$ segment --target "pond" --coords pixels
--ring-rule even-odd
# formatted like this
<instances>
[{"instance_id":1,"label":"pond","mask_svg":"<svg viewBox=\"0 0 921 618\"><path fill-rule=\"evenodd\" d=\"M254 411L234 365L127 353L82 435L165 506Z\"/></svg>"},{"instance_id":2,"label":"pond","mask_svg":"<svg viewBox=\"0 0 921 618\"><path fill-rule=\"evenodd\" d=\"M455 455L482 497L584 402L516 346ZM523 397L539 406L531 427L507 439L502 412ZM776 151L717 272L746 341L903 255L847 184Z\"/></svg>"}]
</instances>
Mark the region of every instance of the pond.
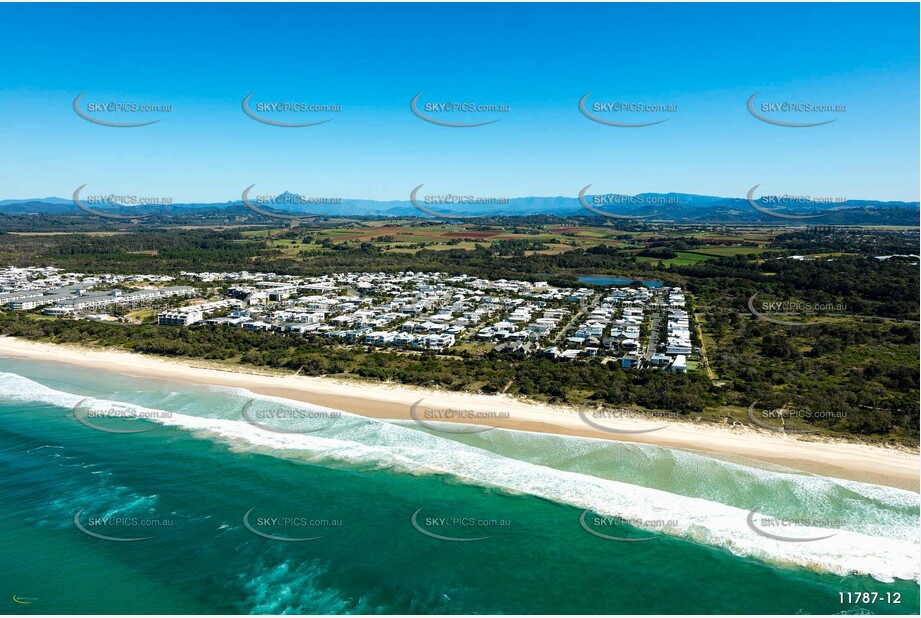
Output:
<instances>
[{"instance_id":1,"label":"pond","mask_svg":"<svg viewBox=\"0 0 921 618\"><path fill-rule=\"evenodd\" d=\"M604 275L585 275L583 276L578 276L578 280L583 283L597 285L626 286L636 281L640 281L644 285L651 288L655 288L662 287L663 282L659 281L651 281L621 278Z\"/></svg>"}]
</instances>

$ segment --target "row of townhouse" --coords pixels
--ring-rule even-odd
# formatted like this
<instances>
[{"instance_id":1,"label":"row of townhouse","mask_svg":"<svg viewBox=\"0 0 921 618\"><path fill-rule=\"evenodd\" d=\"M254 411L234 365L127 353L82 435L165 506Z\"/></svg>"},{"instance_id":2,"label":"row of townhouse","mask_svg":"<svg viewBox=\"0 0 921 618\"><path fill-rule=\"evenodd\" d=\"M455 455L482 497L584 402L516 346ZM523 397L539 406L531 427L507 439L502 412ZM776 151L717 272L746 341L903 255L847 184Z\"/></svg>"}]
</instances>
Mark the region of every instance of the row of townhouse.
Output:
<instances>
[{"instance_id":1,"label":"row of townhouse","mask_svg":"<svg viewBox=\"0 0 921 618\"><path fill-rule=\"evenodd\" d=\"M62 268L52 267L9 267L0 269L0 292L16 292L28 290L43 290L47 293L52 293L63 288L81 285L85 287L95 284L112 285L145 283L164 284L174 281L173 277L161 275L148 275L142 274L124 275L108 274L89 276L82 273L64 272Z\"/></svg>"},{"instance_id":2,"label":"row of townhouse","mask_svg":"<svg viewBox=\"0 0 921 618\"><path fill-rule=\"evenodd\" d=\"M673 356L658 352L648 359L648 365L655 368L660 368L667 372L679 373L683 373L687 371L687 355L683 354L678 354Z\"/></svg>"},{"instance_id":3,"label":"row of townhouse","mask_svg":"<svg viewBox=\"0 0 921 618\"><path fill-rule=\"evenodd\" d=\"M455 345L456 339L454 335L449 333L435 334L417 334L406 332L382 331L376 331L364 329L357 329L345 331L335 330L324 333L326 337L332 339L341 339L351 343L361 343L377 346L388 346L432 350L443 350Z\"/></svg>"},{"instance_id":4,"label":"row of townhouse","mask_svg":"<svg viewBox=\"0 0 921 618\"><path fill-rule=\"evenodd\" d=\"M495 281L464 275L448 276L443 273L404 272L394 273L354 273L334 274L310 278L281 278L285 286L280 286L272 273L244 273L183 273L184 275L212 282L222 279L241 283L230 289L230 295L261 303L274 302L273 289L276 297L292 298L296 292L314 292L325 296L337 289L348 289L353 293L396 297L389 302L400 305L398 310L409 317L417 317L428 313L435 307L483 296L489 290L495 291L502 295L516 294L520 296L548 299L562 299L575 295L576 299L592 294L586 287L574 292L568 288L554 288L541 281L533 282L500 279Z\"/></svg>"},{"instance_id":5,"label":"row of townhouse","mask_svg":"<svg viewBox=\"0 0 921 618\"><path fill-rule=\"evenodd\" d=\"M35 280L52 278L59 276L63 269L56 267L22 267L10 266L8 267L0 268L0 291L10 291L18 288L19 286L26 285Z\"/></svg>"},{"instance_id":6,"label":"row of townhouse","mask_svg":"<svg viewBox=\"0 0 921 618\"><path fill-rule=\"evenodd\" d=\"M15 310L31 310L43 306L52 304L81 288L91 288L94 282L84 282L85 277L80 273L64 273L62 269L55 267L21 267L10 266L0 270L0 306Z\"/></svg>"},{"instance_id":7,"label":"row of townhouse","mask_svg":"<svg viewBox=\"0 0 921 618\"><path fill-rule=\"evenodd\" d=\"M620 359L622 367L633 368L646 366L674 373L683 373L687 371L687 358L692 352L688 315L684 309L686 300L680 287L663 288L660 292L665 294L656 297L657 306L666 310L667 318L665 327L666 341L658 345L666 351L656 352L647 358L636 352L627 353ZM626 320L628 315L636 322L641 323L640 312L624 310ZM625 331L625 334L631 335L638 331L638 325L635 330Z\"/></svg>"},{"instance_id":8,"label":"row of townhouse","mask_svg":"<svg viewBox=\"0 0 921 618\"><path fill-rule=\"evenodd\" d=\"M406 271L394 273L338 273L318 277L300 278L289 276L279 276L272 273L252 273L243 271L235 273L197 273L183 272L182 275L210 282L224 281L239 282L244 287L258 292L258 287L280 287L280 283L297 288L300 292L309 291L326 294L336 289L349 288L363 294L386 294L395 295L408 290L424 293L435 293L448 289L461 289L473 294L482 294L490 289L502 295L513 295L535 297L542 297L546 300L563 298L573 295L592 295L591 290L584 288L574 291L569 288L554 288L545 281L532 282L520 280L491 280L465 275L448 276L444 273Z\"/></svg>"},{"instance_id":9,"label":"row of townhouse","mask_svg":"<svg viewBox=\"0 0 921 618\"><path fill-rule=\"evenodd\" d=\"M185 277L198 279L204 282L214 283L215 282L240 281L250 281L273 280L284 279L288 276L280 276L273 273L264 273L260 272L252 273L248 271L222 272L195 272L183 271L179 274Z\"/></svg>"},{"instance_id":10,"label":"row of townhouse","mask_svg":"<svg viewBox=\"0 0 921 618\"><path fill-rule=\"evenodd\" d=\"M443 273L404 272L396 273L346 273L307 278L244 271L235 273L181 273L208 282L231 281L229 298L211 307L201 305L160 313L158 322L182 327L203 321L255 330L288 332L301 335L322 334L352 342L438 350L454 345L469 330L477 327L476 340L497 343L498 352L537 353L536 343L554 334L572 311L546 308L547 301L583 302L594 294L590 288L557 288L542 282L482 279L466 275L447 276ZM25 310L52 304L45 312L54 315L103 309L115 305L139 305L175 295L193 296L195 290L184 287L162 288L124 293L118 291L91 293L93 286L147 281L164 283L172 278L153 275L85 275L52 268L0 270L0 303ZM601 348L610 354L623 353L628 365L639 364L640 336L645 311L655 296L648 288L612 288L588 314L558 354L565 358L596 355ZM649 365L681 367L683 357L691 353L689 328L681 288L668 289L668 340L665 353L649 359ZM224 317L207 319L209 313L238 308ZM543 351L553 355L553 348Z\"/></svg>"},{"instance_id":11,"label":"row of townhouse","mask_svg":"<svg viewBox=\"0 0 921 618\"><path fill-rule=\"evenodd\" d=\"M640 335L646 309L656 297L648 288L627 288L614 289L606 293L598 305L586 311L584 321L577 325L574 333L565 340L567 350L583 350L586 356L596 356L602 349L608 354L616 355L624 352L623 367L633 367L641 365L641 358L633 354L641 348ZM563 357L573 356L572 351Z\"/></svg>"},{"instance_id":12,"label":"row of townhouse","mask_svg":"<svg viewBox=\"0 0 921 618\"><path fill-rule=\"evenodd\" d=\"M383 345L389 343L397 347L436 350L443 350L451 347L456 344L456 336L452 333L428 334L415 334L404 332L394 334L390 339L391 332L377 333L378 337L372 336L369 341L366 336L365 342L374 345ZM379 334L383 334L385 341L379 343ZM386 341L389 337L390 341Z\"/></svg>"},{"instance_id":13,"label":"row of townhouse","mask_svg":"<svg viewBox=\"0 0 921 618\"><path fill-rule=\"evenodd\" d=\"M43 311L44 314L58 317L91 311L96 311L118 307L134 307L146 305L172 297L193 297L197 290L188 286L176 286L129 291L116 290L92 292L89 284L81 284L52 290L48 293L22 295L12 294L0 302L6 302L11 310L31 310L52 305Z\"/></svg>"},{"instance_id":14,"label":"row of townhouse","mask_svg":"<svg viewBox=\"0 0 921 618\"><path fill-rule=\"evenodd\" d=\"M79 294L75 297L67 298L55 304L59 306L71 306L75 312L95 311L115 307L134 307L146 305L170 298L179 297L189 298L197 295L197 290L190 286L167 286L169 287L147 289L129 292L124 292L120 290L113 290L108 292L90 293Z\"/></svg>"},{"instance_id":15,"label":"row of townhouse","mask_svg":"<svg viewBox=\"0 0 921 618\"><path fill-rule=\"evenodd\" d=\"M443 273L402 272L398 273L348 273L309 278L280 277L271 273L243 273L182 273L206 281L234 281L228 295L243 301L250 310L244 315L231 315L206 321L254 330L275 330L305 335L318 334L341 338L349 342L366 340L373 345L399 345L436 348L452 345L470 329L480 326L476 340L512 344L534 343L552 335L571 312L564 309L545 309L547 300L580 302L593 295L591 288L556 288L540 282L483 279L465 275L448 276ZM651 294L647 289L622 288L611 290L567 344L591 356L599 347L629 352L638 349L644 307ZM163 314L163 323L185 325L200 321L194 310ZM623 304L619 319L614 307Z\"/></svg>"},{"instance_id":16,"label":"row of townhouse","mask_svg":"<svg viewBox=\"0 0 921 618\"><path fill-rule=\"evenodd\" d=\"M685 298L681 288L672 288L668 295L668 306L666 354L672 356L687 356L692 354L693 350L691 339L689 316L685 308Z\"/></svg>"},{"instance_id":17,"label":"row of townhouse","mask_svg":"<svg viewBox=\"0 0 921 618\"><path fill-rule=\"evenodd\" d=\"M157 317L159 325L179 326L188 326L203 321L207 315L220 312L225 312L231 309L241 309L243 306L243 302L237 299L227 298L221 300L183 307L177 309L159 313Z\"/></svg>"},{"instance_id":18,"label":"row of townhouse","mask_svg":"<svg viewBox=\"0 0 921 618\"><path fill-rule=\"evenodd\" d=\"M413 275L405 281L414 288L408 292L397 286L391 287L388 282L357 280L354 276L345 281L334 278L323 278L297 283L297 289L303 291L308 287L337 290L346 287L350 293L345 296L336 296L332 293L295 298L288 296L271 303L274 310L251 301L260 297L255 286L238 286L230 290L236 297L246 299L248 307L246 311L207 321L211 323L236 326L249 330L279 331L302 335L322 335L352 343L366 342L377 345L390 343L428 349L439 349L455 344L453 336L463 331L444 322L453 317L449 311L437 308L449 296L447 291L434 289ZM416 329L403 327L416 332L408 336L399 332L381 330L392 323L405 321L407 316L434 309L438 312L416 325ZM353 295L359 287L367 291L373 287L376 294L392 293L397 297L375 307L373 298Z\"/></svg>"},{"instance_id":19,"label":"row of townhouse","mask_svg":"<svg viewBox=\"0 0 921 618\"><path fill-rule=\"evenodd\" d=\"M506 351L521 353L526 350L533 350L532 346L507 346L500 343L531 342L537 342L549 336L558 328L563 317L570 313L565 310L547 309L545 301L536 301L526 302L521 299L514 299L511 305L515 308L500 320L479 330L476 335L476 339L480 341L499 341L501 347L497 346L496 351L501 352ZM540 318L533 315L537 312L541 312Z\"/></svg>"}]
</instances>

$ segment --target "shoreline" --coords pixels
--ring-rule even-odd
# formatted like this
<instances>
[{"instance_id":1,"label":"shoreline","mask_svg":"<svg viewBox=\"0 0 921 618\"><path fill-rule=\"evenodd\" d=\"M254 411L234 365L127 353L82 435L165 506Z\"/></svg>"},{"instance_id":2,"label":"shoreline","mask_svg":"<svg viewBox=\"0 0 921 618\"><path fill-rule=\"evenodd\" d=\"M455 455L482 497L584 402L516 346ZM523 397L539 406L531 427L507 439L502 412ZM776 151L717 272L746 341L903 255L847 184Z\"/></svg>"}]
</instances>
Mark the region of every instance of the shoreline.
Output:
<instances>
[{"instance_id":1,"label":"shoreline","mask_svg":"<svg viewBox=\"0 0 921 618\"><path fill-rule=\"evenodd\" d=\"M255 368L249 372L202 361L168 358L88 347L34 342L5 336L0 338L0 357L57 362L137 377L160 379L188 384L244 388L256 394L284 398L374 418L412 420L411 409L416 403L419 416L427 408L448 409L483 416L467 422L505 429L614 440L690 450L706 454L745 458L819 475L919 491L919 455L904 449L833 440L808 441L742 426L731 427L685 420L619 418L608 423L624 431L648 430L644 433L614 433L590 426L581 419L576 408L530 402L505 395L470 394L401 385L263 372ZM450 419L454 422L466 422L462 419Z\"/></svg>"}]
</instances>

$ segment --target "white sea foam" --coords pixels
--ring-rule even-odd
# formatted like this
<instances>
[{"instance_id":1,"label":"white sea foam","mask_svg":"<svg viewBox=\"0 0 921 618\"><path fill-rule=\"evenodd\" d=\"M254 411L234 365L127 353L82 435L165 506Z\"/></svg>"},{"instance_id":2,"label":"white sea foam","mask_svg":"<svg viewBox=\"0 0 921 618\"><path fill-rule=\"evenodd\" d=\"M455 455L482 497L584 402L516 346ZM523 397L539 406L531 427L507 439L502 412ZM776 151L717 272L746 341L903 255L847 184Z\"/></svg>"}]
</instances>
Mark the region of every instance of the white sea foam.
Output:
<instances>
[{"instance_id":1,"label":"white sea foam","mask_svg":"<svg viewBox=\"0 0 921 618\"><path fill-rule=\"evenodd\" d=\"M359 613L365 614L372 613L373 608L367 607L363 601L354 603L345 598L334 588L323 587L317 583L327 572L318 561L284 561L271 566L260 564L250 573L241 575L241 584L248 594L243 611L250 614L299 614L322 613L330 614Z\"/></svg>"},{"instance_id":2,"label":"white sea foam","mask_svg":"<svg viewBox=\"0 0 921 618\"><path fill-rule=\"evenodd\" d=\"M746 524L750 511L710 500L676 494L649 487L521 461L410 428L345 413L333 427L334 436L310 434L284 434L263 430L241 420L208 418L174 413L155 422L192 431L198 436L217 439L240 451L253 451L325 465L350 464L374 468L387 468L415 474L449 474L465 482L531 495L591 510L599 515L646 522L642 527L651 531L725 549L739 556L747 556L782 565L794 565L841 575L868 575L882 581L919 579L921 572L917 514L911 516L914 534L905 535L905 526L883 524L856 531L833 527L798 527L794 532L766 529L772 533L804 538L834 536L811 542L778 541L756 533ZM85 398L52 389L14 374L0 374L0 398L38 402L63 407L73 407ZM917 493L847 481L834 481L854 492L855 499L871 500L881 505L918 505ZM116 403L138 411L153 412L135 405L95 399L82 405L112 407ZM814 492L816 485L790 485L789 491ZM739 464L728 464L727 473ZM762 510L771 512L769 503ZM759 474L778 474L761 470ZM287 402L298 407L307 405Z\"/></svg>"}]
</instances>

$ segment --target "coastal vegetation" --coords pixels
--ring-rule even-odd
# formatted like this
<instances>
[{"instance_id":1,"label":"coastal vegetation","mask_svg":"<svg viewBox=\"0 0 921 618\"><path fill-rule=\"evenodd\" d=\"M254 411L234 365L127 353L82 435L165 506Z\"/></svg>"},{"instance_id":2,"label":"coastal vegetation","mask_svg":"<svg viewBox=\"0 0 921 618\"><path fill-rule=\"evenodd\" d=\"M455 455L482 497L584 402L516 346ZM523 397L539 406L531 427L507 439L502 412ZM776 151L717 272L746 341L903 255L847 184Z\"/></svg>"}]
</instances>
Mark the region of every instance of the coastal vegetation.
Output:
<instances>
[{"instance_id":1,"label":"coastal vegetation","mask_svg":"<svg viewBox=\"0 0 921 618\"><path fill-rule=\"evenodd\" d=\"M668 226L631 222L613 225L594 220L560 222L543 217L505 221L502 225L380 221L340 222L326 226L288 228L192 226L172 229L103 224L97 230L49 235L5 232L0 237L0 259L9 264L57 266L74 272L170 274L185 284L181 271L247 271L297 275L368 271L432 271L485 277L550 281L558 285L596 287L578 280L583 275L606 275L678 285L687 291L701 333L694 338L705 347L708 367L677 375L651 370L631 370L597 360L555 361L537 357L512 358L462 347L441 352L394 352L312 338L202 325L186 329L145 323L130 325L54 319L8 310L0 316L0 333L37 340L114 347L141 352L298 372L302 375L350 377L475 392L517 394L551 402L579 403L589 398L612 405L676 411L684 417L750 424L749 406L810 411L796 425L826 434L918 445L919 354L918 245L916 231L835 227L773 228L733 228L713 226ZM751 312L754 296L786 305L772 318Z\"/></svg>"}]
</instances>

